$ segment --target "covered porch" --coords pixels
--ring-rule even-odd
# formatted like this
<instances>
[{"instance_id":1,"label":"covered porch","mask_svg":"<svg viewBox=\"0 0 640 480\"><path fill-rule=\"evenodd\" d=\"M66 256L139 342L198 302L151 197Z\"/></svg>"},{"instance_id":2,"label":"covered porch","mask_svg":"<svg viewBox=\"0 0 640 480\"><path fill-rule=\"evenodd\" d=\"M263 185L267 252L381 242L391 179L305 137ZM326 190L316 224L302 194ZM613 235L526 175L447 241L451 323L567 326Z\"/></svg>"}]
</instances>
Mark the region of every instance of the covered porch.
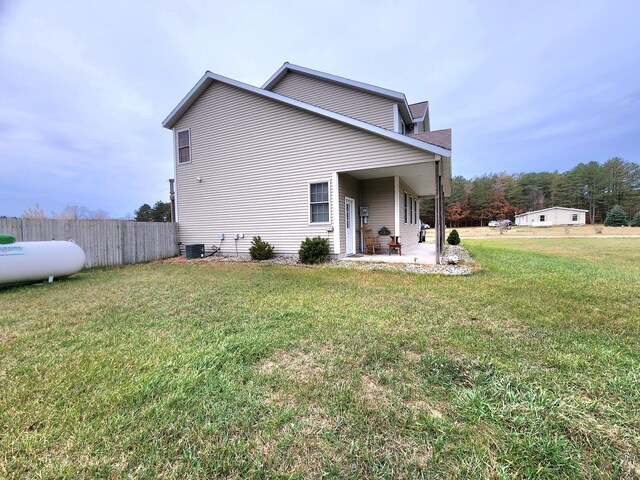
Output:
<instances>
[{"instance_id":1,"label":"covered porch","mask_svg":"<svg viewBox=\"0 0 640 480\"><path fill-rule=\"evenodd\" d=\"M450 158L434 155L432 161L404 164L397 164L384 167L357 169L333 173L332 204L334 253L337 258L363 262L369 261L378 262L440 264L444 245L444 196L450 194ZM430 232L430 243L418 243L420 227L420 200L424 197L431 197L435 203L436 220ZM377 236L382 254L373 255L372 249L366 249L365 234ZM388 254L389 244L393 236L401 245L401 253L395 250ZM388 233L378 233L385 226Z\"/></svg>"},{"instance_id":2,"label":"covered porch","mask_svg":"<svg viewBox=\"0 0 640 480\"><path fill-rule=\"evenodd\" d=\"M436 245L433 234L427 242L412 245L402 250L402 254L390 254L382 252L378 254L356 254L347 256L341 259L345 261L377 263L393 263L431 265L437 264Z\"/></svg>"}]
</instances>

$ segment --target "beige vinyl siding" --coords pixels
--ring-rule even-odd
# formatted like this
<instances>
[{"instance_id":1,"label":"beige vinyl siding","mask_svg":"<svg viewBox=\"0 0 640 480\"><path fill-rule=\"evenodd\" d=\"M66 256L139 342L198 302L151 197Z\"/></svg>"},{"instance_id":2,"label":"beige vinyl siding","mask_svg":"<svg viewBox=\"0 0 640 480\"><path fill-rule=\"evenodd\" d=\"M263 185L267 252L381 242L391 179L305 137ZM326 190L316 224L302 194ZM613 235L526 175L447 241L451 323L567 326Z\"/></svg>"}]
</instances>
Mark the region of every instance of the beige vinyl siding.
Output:
<instances>
[{"instance_id":1,"label":"beige vinyl siding","mask_svg":"<svg viewBox=\"0 0 640 480\"><path fill-rule=\"evenodd\" d=\"M356 244L355 246L356 252L360 252L360 235L359 227L360 223L359 210L359 183L357 179L348 174L341 173L338 180L339 185L340 219L340 254L346 254L346 229L345 206L345 197L349 197L355 201L355 210L353 214L353 219L356 232Z\"/></svg>"},{"instance_id":2,"label":"beige vinyl siding","mask_svg":"<svg viewBox=\"0 0 640 480\"><path fill-rule=\"evenodd\" d=\"M416 224L412 224L411 207L410 203L412 198L417 199L416 193L404 182L400 178L399 191L400 198L399 202L400 212L400 243L405 247L418 243L419 222ZM408 201L407 218L407 224L404 223L404 192L407 192Z\"/></svg>"},{"instance_id":3,"label":"beige vinyl siding","mask_svg":"<svg viewBox=\"0 0 640 480\"><path fill-rule=\"evenodd\" d=\"M221 247L224 254L236 253L232 235L244 233L245 237L237 242L239 254L246 254L253 235L259 235L274 245L276 254L296 254L303 238L317 235L328 238L333 252L333 232L327 233L327 225L309 224L309 182L327 181L331 185L332 172L371 168L405 162L412 163L432 160L430 154L259 96L215 81L174 125L174 132L186 128L191 130L191 163L176 165L177 204L181 241L187 243L219 244L219 234L224 233L226 237ZM330 193L331 223L335 222L333 215L333 197ZM252 118L251 123L239 122L238 118Z\"/></svg>"},{"instance_id":4,"label":"beige vinyl siding","mask_svg":"<svg viewBox=\"0 0 640 480\"><path fill-rule=\"evenodd\" d=\"M394 130L394 113L393 109L394 101L383 97L319 79L295 73L289 72L271 91L338 113L370 123L390 130Z\"/></svg>"},{"instance_id":5,"label":"beige vinyl siding","mask_svg":"<svg viewBox=\"0 0 640 480\"><path fill-rule=\"evenodd\" d=\"M369 179L360 181L361 205L369 207L369 214L368 225L372 230L373 234L377 235L378 230L385 226L394 234L394 224L395 220L394 211L394 177L385 177L387 178ZM381 237L381 244L386 249L390 239L389 237Z\"/></svg>"}]
</instances>

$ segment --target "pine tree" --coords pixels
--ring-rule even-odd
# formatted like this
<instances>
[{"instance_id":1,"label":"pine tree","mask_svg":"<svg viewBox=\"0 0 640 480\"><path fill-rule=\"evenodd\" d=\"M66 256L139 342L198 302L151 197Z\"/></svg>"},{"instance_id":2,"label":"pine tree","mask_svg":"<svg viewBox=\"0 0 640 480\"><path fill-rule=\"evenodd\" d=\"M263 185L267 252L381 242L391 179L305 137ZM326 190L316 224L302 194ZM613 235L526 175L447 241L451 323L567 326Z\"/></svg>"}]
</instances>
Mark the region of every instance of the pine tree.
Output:
<instances>
[{"instance_id":1,"label":"pine tree","mask_svg":"<svg viewBox=\"0 0 640 480\"><path fill-rule=\"evenodd\" d=\"M460 242L460 238L458 233L456 229L453 229L450 233L447 239L447 243L450 245L458 245Z\"/></svg>"},{"instance_id":2,"label":"pine tree","mask_svg":"<svg viewBox=\"0 0 640 480\"><path fill-rule=\"evenodd\" d=\"M624 211L620 205L615 205L607 214L604 222L605 226L626 226L628 223L628 219L627 215Z\"/></svg>"},{"instance_id":3,"label":"pine tree","mask_svg":"<svg viewBox=\"0 0 640 480\"><path fill-rule=\"evenodd\" d=\"M633 217L630 223L631 226L634 227L640 227L640 211L638 211Z\"/></svg>"}]
</instances>

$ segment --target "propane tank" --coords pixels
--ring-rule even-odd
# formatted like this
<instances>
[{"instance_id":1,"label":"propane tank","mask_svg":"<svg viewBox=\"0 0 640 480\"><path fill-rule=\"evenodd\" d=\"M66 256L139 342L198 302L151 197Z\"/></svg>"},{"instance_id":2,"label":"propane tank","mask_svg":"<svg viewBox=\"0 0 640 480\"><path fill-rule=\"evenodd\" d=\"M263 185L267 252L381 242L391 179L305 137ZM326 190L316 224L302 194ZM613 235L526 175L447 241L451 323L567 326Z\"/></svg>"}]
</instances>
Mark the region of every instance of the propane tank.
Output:
<instances>
[{"instance_id":1,"label":"propane tank","mask_svg":"<svg viewBox=\"0 0 640 480\"><path fill-rule=\"evenodd\" d=\"M47 280L51 282L55 278L68 276L78 272L84 267L86 257L83 249L73 242L69 241L35 241L31 242L19 242L0 244L0 284Z\"/></svg>"}]
</instances>

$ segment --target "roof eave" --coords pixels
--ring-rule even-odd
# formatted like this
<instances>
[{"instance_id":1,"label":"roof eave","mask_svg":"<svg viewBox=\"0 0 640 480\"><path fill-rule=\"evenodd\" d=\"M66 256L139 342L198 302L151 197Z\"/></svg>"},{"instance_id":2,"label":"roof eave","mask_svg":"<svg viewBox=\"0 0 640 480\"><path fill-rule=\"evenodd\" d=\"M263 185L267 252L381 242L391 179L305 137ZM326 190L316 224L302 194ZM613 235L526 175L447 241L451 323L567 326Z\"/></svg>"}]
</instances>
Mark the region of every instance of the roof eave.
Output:
<instances>
[{"instance_id":1,"label":"roof eave","mask_svg":"<svg viewBox=\"0 0 640 480\"><path fill-rule=\"evenodd\" d=\"M171 129L179 119L213 81L218 81L267 98L331 119L397 142L425 151L451 158L451 150L425 142L349 117L269 91L207 71L197 83L162 123L163 127Z\"/></svg>"}]
</instances>

